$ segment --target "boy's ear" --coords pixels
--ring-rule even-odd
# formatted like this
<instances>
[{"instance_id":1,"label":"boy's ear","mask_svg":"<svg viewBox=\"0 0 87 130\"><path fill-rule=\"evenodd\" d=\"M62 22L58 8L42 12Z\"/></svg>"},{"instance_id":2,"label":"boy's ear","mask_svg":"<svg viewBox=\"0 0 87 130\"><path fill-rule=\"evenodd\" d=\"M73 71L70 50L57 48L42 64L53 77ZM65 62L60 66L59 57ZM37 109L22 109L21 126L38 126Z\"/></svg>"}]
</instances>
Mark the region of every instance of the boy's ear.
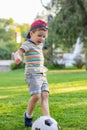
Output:
<instances>
[{"instance_id":1,"label":"boy's ear","mask_svg":"<svg viewBox=\"0 0 87 130\"><path fill-rule=\"evenodd\" d=\"M30 33L30 38L32 36L33 32L31 30Z\"/></svg>"},{"instance_id":2,"label":"boy's ear","mask_svg":"<svg viewBox=\"0 0 87 130\"><path fill-rule=\"evenodd\" d=\"M32 31L30 31L30 36L31 38Z\"/></svg>"}]
</instances>

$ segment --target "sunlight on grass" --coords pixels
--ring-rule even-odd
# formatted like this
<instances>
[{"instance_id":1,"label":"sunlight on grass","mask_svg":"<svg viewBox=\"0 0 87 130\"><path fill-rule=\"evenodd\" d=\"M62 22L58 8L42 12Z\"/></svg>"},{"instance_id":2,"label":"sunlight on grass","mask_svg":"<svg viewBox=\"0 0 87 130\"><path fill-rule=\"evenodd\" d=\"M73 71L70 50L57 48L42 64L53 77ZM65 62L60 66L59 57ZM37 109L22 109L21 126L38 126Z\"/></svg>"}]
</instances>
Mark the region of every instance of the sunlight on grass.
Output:
<instances>
[{"instance_id":1,"label":"sunlight on grass","mask_svg":"<svg viewBox=\"0 0 87 130\"><path fill-rule=\"evenodd\" d=\"M80 102L73 104L72 103L66 106L68 107L68 106L70 107L77 106L75 107L85 105L86 107L87 103L87 102L83 101L81 102L80 100Z\"/></svg>"},{"instance_id":2,"label":"sunlight on grass","mask_svg":"<svg viewBox=\"0 0 87 130\"><path fill-rule=\"evenodd\" d=\"M87 90L87 87L84 87L82 86L78 88L73 87L71 88L61 88L59 89L55 88L57 89L52 89L51 92L51 94L64 93L77 91L83 90Z\"/></svg>"},{"instance_id":3,"label":"sunlight on grass","mask_svg":"<svg viewBox=\"0 0 87 130\"><path fill-rule=\"evenodd\" d=\"M78 72L86 72L85 69L78 69L74 70L51 70L47 72L49 73L65 73Z\"/></svg>"},{"instance_id":4,"label":"sunlight on grass","mask_svg":"<svg viewBox=\"0 0 87 130\"><path fill-rule=\"evenodd\" d=\"M28 94L27 90L28 92L28 90L27 86L22 86L18 87L20 86L14 86L16 87L13 86L9 87L5 86L7 87L0 87L0 91L1 95L0 93L0 99L10 99L16 97L16 99L19 95L23 95L22 94L27 92ZM4 95L3 93L4 91ZM5 95L5 93L6 93L6 94Z\"/></svg>"},{"instance_id":5,"label":"sunlight on grass","mask_svg":"<svg viewBox=\"0 0 87 130\"><path fill-rule=\"evenodd\" d=\"M10 97L6 95L7 96L2 95L4 96L0 96L0 99L4 99Z\"/></svg>"},{"instance_id":6,"label":"sunlight on grass","mask_svg":"<svg viewBox=\"0 0 87 130\"><path fill-rule=\"evenodd\" d=\"M50 87L51 91L49 92L52 94L63 93L72 92L76 91L87 90L87 87L84 85L87 84L87 81L81 81L83 82L79 81L81 82L73 82L63 83L59 84L61 83L57 84L59 83L55 84L51 84Z\"/></svg>"}]
</instances>

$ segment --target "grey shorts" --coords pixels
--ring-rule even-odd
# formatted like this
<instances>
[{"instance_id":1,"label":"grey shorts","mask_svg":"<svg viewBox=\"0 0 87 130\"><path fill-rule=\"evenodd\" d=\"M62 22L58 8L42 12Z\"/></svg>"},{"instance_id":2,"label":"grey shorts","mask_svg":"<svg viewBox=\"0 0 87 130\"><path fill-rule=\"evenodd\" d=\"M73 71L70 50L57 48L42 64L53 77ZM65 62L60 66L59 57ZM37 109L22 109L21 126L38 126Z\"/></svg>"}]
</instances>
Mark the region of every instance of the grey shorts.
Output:
<instances>
[{"instance_id":1,"label":"grey shorts","mask_svg":"<svg viewBox=\"0 0 87 130\"><path fill-rule=\"evenodd\" d=\"M26 75L26 81L28 85L29 91L31 95L36 94L43 93L41 92L45 91L49 92L48 83L46 78L46 74L40 73L42 74L35 74L37 73L33 74L29 73L27 74Z\"/></svg>"}]
</instances>

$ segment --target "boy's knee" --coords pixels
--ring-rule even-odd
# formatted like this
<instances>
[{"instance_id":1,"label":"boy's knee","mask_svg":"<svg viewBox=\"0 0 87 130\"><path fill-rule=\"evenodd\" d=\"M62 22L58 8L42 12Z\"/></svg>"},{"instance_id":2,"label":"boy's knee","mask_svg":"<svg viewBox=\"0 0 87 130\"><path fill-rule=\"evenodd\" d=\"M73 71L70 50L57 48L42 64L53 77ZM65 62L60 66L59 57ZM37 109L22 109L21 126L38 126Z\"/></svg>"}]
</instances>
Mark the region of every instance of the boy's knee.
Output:
<instances>
[{"instance_id":1,"label":"boy's knee","mask_svg":"<svg viewBox=\"0 0 87 130\"><path fill-rule=\"evenodd\" d=\"M36 101L40 99L41 98L41 94L35 94L34 96L33 94L33 99Z\"/></svg>"},{"instance_id":2,"label":"boy's knee","mask_svg":"<svg viewBox=\"0 0 87 130\"><path fill-rule=\"evenodd\" d=\"M41 96L42 96L43 99L47 99L48 97L48 92L43 92Z\"/></svg>"}]
</instances>

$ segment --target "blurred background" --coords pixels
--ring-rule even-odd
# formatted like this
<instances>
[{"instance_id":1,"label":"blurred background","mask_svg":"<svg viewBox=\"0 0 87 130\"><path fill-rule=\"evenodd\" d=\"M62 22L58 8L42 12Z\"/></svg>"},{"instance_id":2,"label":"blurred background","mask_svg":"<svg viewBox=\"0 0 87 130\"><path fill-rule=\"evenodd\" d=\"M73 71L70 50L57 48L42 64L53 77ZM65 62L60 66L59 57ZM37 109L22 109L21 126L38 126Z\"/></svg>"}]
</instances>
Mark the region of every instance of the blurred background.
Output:
<instances>
[{"instance_id":1,"label":"blurred background","mask_svg":"<svg viewBox=\"0 0 87 130\"><path fill-rule=\"evenodd\" d=\"M45 42L43 48L45 59L45 64L48 68L52 68L63 69L69 67L75 67L81 69L84 67L86 71L87 69L87 1L85 0L84 1L80 0L54 0L39 0L35 1L35 0L30 1L26 0L10 0L4 1L6 0L0 0L0 71L5 70L5 69L7 65L8 70L10 70L9 66L11 65L11 69L16 69L20 67L21 66L16 66L14 62L13 61L13 55L14 53L25 40L27 34L29 30L29 28L32 22L37 19L42 19L47 21L48 23L49 29L49 33L48 37ZM22 68L25 65L21 65Z\"/></svg>"}]
</instances>

